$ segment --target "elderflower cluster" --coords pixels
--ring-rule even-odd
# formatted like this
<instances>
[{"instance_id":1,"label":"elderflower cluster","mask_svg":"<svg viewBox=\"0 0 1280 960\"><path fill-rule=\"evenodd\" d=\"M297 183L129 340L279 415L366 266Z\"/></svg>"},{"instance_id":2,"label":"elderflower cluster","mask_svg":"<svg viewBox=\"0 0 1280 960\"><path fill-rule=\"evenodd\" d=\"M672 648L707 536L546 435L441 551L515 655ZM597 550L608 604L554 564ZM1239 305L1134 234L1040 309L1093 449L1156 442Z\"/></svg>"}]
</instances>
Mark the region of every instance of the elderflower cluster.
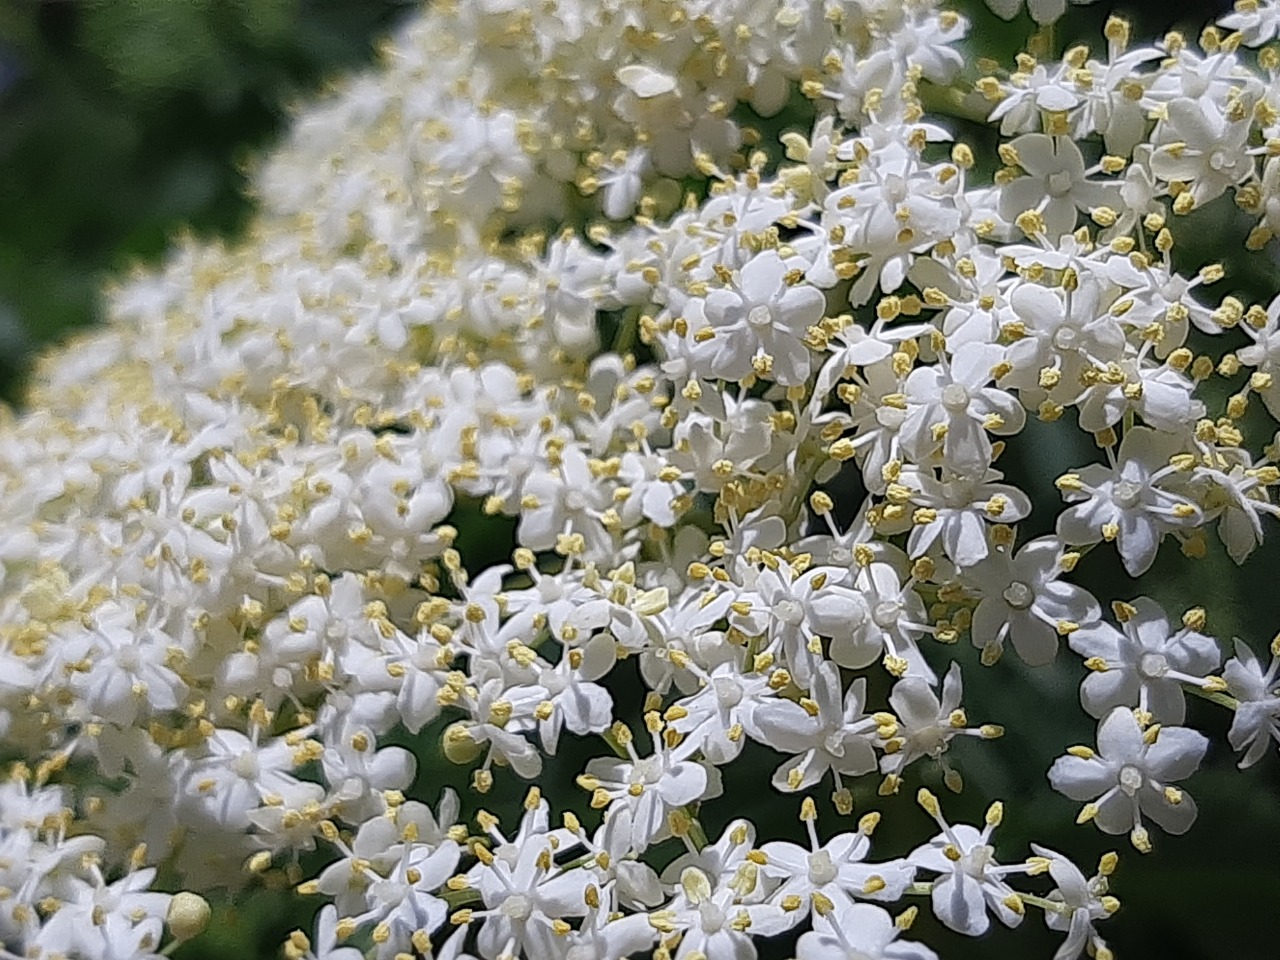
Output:
<instances>
[{"instance_id":1,"label":"elderflower cluster","mask_svg":"<svg viewBox=\"0 0 1280 960\"><path fill-rule=\"evenodd\" d=\"M1168 612L1129 582L1099 598L1071 579L1090 551L1114 552L1134 579L1170 550L1247 559L1275 524L1279 450L1264 434L1280 416L1280 306L1211 293L1225 266L1181 263L1180 217L1231 200L1252 219L1238 257L1266 248L1280 229L1280 57L1278 4L1249 0L1199 38L1137 43L1114 17L1102 41L979 76L964 65L965 18L933 0L439 0L381 49L381 64L299 114L287 141L255 171L259 215L235 245L183 242L161 270L132 277L109 293L110 323L44 360L26 412L0 417L0 746L18 762L0 792L0 957L145 959L199 931L208 910L194 892L276 882L323 901L314 930L289 937L288 960L750 958L776 937L800 960L931 960L934 951L908 934L919 909L971 937L1037 912L1063 938L1056 960L1112 956L1098 927L1116 911L1110 852L1092 874L1050 848L996 849L1005 806L993 797L982 823L951 823L918 775L932 767L958 792L957 741L998 752L1007 706L964 702L962 654L992 666L1010 651L1032 668L1073 656L1088 669L1079 698L1098 735L1032 775L1079 804L1079 818L1144 850L1197 818L1188 789L1210 740L1187 724L1188 693L1234 712L1227 741L1249 767L1280 739L1280 653L1211 637L1204 609ZM998 466L1030 421L1089 440L1097 455L1058 478L1052 535L1021 534L1034 502ZM723 773L734 764L801 817L806 843L780 838L777 824L733 817ZM915 847L873 850L875 794L917 796ZM485 804L522 780L523 809L499 819ZM990 123L994 151L955 138L974 119ZM466 795L439 788L446 764L468 770ZM151 892L158 866L193 893ZM1037 21L1053 20L1065 4L1028 0ZM566 778L552 762L592 754Z\"/></svg>"},{"instance_id":2,"label":"elderflower cluster","mask_svg":"<svg viewBox=\"0 0 1280 960\"><path fill-rule=\"evenodd\" d=\"M171 895L149 890L157 869L141 865L147 861L147 849L140 845L131 852L118 878L108 883L104 871L106 842L69 808L65 791L56 786L30 784L30 772L19 767L11 779L0 785L0 902L0 942L5 957L114 957L148 960L166 955L170 948L203 932L211 911L202 897L188 892ZM169 933L169 945L160 950L166 925ZM41 782L53 770L46 768L38 771Z\"/></svg>"}]
</instances>

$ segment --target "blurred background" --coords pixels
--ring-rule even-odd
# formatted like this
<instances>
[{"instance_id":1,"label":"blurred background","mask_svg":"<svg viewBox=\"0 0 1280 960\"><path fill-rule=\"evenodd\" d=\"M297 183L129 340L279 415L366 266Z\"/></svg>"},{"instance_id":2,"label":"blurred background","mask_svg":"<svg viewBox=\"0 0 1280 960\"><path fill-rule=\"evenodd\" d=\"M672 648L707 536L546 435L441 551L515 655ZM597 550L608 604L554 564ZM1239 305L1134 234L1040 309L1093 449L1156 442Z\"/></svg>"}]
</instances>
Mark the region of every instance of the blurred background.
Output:
<instances>
[{"instance_id":1,"label":"blurred background","mask_svg":"<svg viewBox=\"0 0 1280 960\"><path fill-rule=\"evenodd\" d=\"M269 146L286 121L288 105L314 96L327 78L371 61L371 44L417 6L396 0L0 0L0 398L16 402L31 355L69 330L95 321L104 278L157 258L178 231L233 238L252 211L242 196L244 160ZM1215 739L1207 765L1189 784L1202 818L1184 839L1155 836L1157 854L1142 858L1125 842L1073 824L1076 806L1049 791L1043 773L1068 743L1092 742L1094 725L1074 703L1083 668L1065 653L1051 669L1023 671L1010 656L989 671L978 666L976 651L959 648L974 721L1004 722L1010 729L1005 743L956 751L970 789L943 802L952 821L978 816L992 798L1005 799L1009 815L997 838L1004 859L1020 860L1030 839L1070 852L1087 868L1109 848L1123 854L1114 887L1124 909L1104 930L1122 960L1280 956L1275 917L1280 898L1280 761L1274 752L1247 774L1238 773L1224 739L1230 716L1215 706L1193 701L1189 721ZM1271 542L1240 571L1216 547L1207 559L1192 564L1168 541L1140 590L1163 602L1173 617L1196 602L1209 608L1210 631L1229 649L1231 636L1244 637L1261 652L1280 625L1280 533L1273 528ZM219 906L215 927L179 957L272 957L289 929L307 924L314 909L282 893L259 891ZM1059 500L1052 478L1098 455L1070 426L1034 422L1001 466L1043 506L1024 526L1024 537L1050 532ZM1182 25L1193 38L1205 21L1229 9L1229 0L1175 0L1071 8L1059 35L1096 38L1109 11L1131 16L1139 39ZM707 831L715 835L731 815L752 817L801 838L796 802L756 788L778 759L761 748L730 768L725 784L734 802L714 805ZM1019 930L974 942L935 929L922 910L920 937L946 957L1050 957L1059 940L1033 914ZM1184 226L1178 255L1193 268L1237 244L1247 229L1229 202L1216 204ZM858 796L859 810L886 809L877 847L884 856L906 853L925 828L909 792L888 802L875 797L873 784ZM1007 63L1032 26L1024 13L1011 28L975 0L962 1L974 24L971 50ZM1213 293L1268 303L1278 290L1273 256L1232 254L1233 271ZM422 759L415 796L434 802L444 783L466 791L466 775L436 754L439 731L429 728L412 742ZM1132 597L1139 590L1105 548L1082 562L1078 579L1102 597ZM484 555L510 536L478 521L462 530L461 547L471 566L503 559ZM582 744L551 763L543 780L570 779L596 744ZM485 802L499 814L512 815L525 787L510 777ZM935 773L925 767L909 781L942 791ZM1253 437L1267 437L1275 426L1258 417ZM975 128L963 134L977 144L985 134Z\"/></svg>"},{"instance_id":2,"label":"blurred background","mask_svg":"<svg viewBox=\"0 0 1280 960\"><path fill-rule=\"evenodd\" d=\"M326 78L371 61L371 43L416 6L404 0L0 0L0 396L14 400L29 354L69 329L95 321L102 279L137 262L156 259L179 228L203 235L233 235L248 215L240 169L245 158L269 145L286 118L286 106L314 95Z\"/></svg>"}]
</instances>

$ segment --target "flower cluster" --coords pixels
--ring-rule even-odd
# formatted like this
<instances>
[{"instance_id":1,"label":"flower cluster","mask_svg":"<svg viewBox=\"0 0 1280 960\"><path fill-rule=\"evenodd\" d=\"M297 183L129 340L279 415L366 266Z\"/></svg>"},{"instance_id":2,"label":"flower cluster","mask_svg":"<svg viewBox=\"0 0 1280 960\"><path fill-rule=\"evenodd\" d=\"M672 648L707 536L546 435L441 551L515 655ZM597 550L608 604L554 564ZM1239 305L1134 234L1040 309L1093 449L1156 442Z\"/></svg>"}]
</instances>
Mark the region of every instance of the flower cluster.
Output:
<instances>
[{"instance_id":1,"label":"flower cluster","mask_svg":"<svg viewBox=\"0 0 1280 960\"><path fill-rule=\"evenodd\" d=\"M203 932L211 911L201 896L187 892L171 895L149 890L157 870L140 866L148 857L143 845L133 850L120 876L108 882L104 869L105 840L89 832L66 803L65 791L57 787L32 784L32 772L19 767L12 778L0 786L0 886L6 892L0 905L0 937L5 957L84 956L156 960L178 944ZM170 943L160 950L166 926L170 935ZM37 772L40 781L54 771L47 768Z\"/></svg>"},{"instance_id":2,"label":"flower cluster","mask_svg":"<svg viewBox=\"0 0 1280 960\"><path fill-rule=\"evenodd\" d=\"M1280 229L1280 57L1243 51L1277 34L1280 6L1248 0L1194 46L1177 34L1136 46L1124 20L1109 20L1101 53L1083 45L980 78L964 72L965 19L930 0L483 0L434 3L382 49L382 64L299 115L289 140L255 171L261 213L236 246L185 242L164 266L110 292L111 323L45 360L27 413L0 422L0 738L24 756L0 802L0 955L141 959L157 953L164 916L178 941L199 928L195 897L147 892L158 864L199 890L276 879L323 900L314 937L297 931L285 946L291 960L656 957L752 960L759 939L791 934L800 960L935 957L904 934L926 900L943 925L972 937L1036 911L1065 938L1056 958L1111 956L1095 926L1115 912L1109 853L1091 879L1067 856L1037 845L1020 861L996 862L997 800L980 824L948 823L920 768L961 789L954 744L999 750L1001 703L965 709L960 655L1041 666L1070 650L1087 669L1079 700L1100 723L1095 746L1064 746L1047 779L1100 829L1151 850L1151 824L1172 835L1191 828L1197 808L1184 788L1210 743L1187 724L1187 693L1235 711L1228 742L1252 765L1280 735L1280 678L1239 640L1229 661L1198 606L1174 621L1135 584L1099 598L1071 579L1089 551L1114 551L1133 578L1176 546L1191 559L1219 548L1243 563L1274 523L1279 449L1245 433L1280 412L1280 297L1267 306L1209 294L1225 267L1177 265L1178 218L1229 195L1254 220L1244 246L1261 250ZM998 466L1031 420L1088 440L1097 456L1058 478L1053 534L1022 534L1034 503ZM711 839L730 765L769 754L759 785L798 804L806 844L739 817ZM870 848L879 813L846 819L871 791L914 794L934 825L896 858ZM483 809L487 793L533 780L517 824ZM964 117L999 128L991 155L954 138ZM471 791L429 804L447 762L467 768ZM562 783L546 769L584 747L597 753ZM842 819L822 834L816 796ZM1030 2L1037 20L1053 19L1064 4Z\"/></svg>"}]
</instances>

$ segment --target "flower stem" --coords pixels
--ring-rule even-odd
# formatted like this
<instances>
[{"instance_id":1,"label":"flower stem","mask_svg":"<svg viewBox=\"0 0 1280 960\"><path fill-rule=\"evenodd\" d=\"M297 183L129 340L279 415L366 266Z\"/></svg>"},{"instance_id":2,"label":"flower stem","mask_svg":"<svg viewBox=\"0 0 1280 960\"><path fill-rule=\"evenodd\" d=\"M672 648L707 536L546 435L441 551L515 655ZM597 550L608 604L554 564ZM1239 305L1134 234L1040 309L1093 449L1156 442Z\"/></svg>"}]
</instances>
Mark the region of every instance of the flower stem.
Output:
<instances>
[{"instance_id":1,"label":"flower stem","mask_svg":"<svg viewBox=\"0 0 1280 960\"><path fill-rule=\"evenodd\" d=\"M1183 685L1185 690L1203 699L1210 701L1233 711L1239 709L1239 701L1234 697L1226 693L1207 691L1197 685L1184 683Z\"/></svg>"}]
</instances>

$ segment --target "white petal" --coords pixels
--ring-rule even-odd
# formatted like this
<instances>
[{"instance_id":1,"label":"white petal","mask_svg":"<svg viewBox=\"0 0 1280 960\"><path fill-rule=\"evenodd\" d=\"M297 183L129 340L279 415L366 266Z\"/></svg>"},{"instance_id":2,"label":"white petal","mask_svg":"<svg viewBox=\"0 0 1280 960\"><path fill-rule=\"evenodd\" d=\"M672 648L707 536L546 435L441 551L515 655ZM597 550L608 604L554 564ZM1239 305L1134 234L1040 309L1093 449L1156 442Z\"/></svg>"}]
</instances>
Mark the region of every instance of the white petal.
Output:
<instances>
[{"instance_id":1,"label":"white petal","mask_svg":"<svg viewBox=\"0 0 1280 960\"><path fill-rule=\"evenodd\" d=\"M1097 758L1086 759L1070 755L1057 758L1050 769L1048 776L1051 786L1070 799L1080 802L1095 800L1115 784L1115 777L1104 763Z\"/></svg>"},{"instance_id":2,"label":"white petal","mask_svg":"<svg viewBox=\"0 0 1280 960\"><path fill-rule=\"evenodd\" d=\"M931 901L935 915L948 927L957 932L970 936L979 936L986 932L990 924L981 883L959 872L945 877L933 887Z\"/></svg>"},{"instance_id":3,"label":"white petal","mask_svg":"<svg viewBox=\"0 0 1280 960\"><path fill-rule=\"evenodd\" d=\"M1146 746L1143 740L1142 732L1131 710L1124 708L1115 708L1099 725L1097 740L1098 753L1109 761L1122 763L1137 762L1143 755Z\"/></svg>"},{"instance_id":4,"label":"white petal","mask_svg":"<svg viewBox=\"0 0 1280 960\"><path fill-rule=\"evenodd\" d=\"M674 91L677 86L676 78L666 73L654 69L644 64L631 64L618 69L615 75L617 79L637 96L643 99L651 98Z\"/></svg>"},{"instance_id":5,"label":"white petal","mask_svg":"<svg viewBox=\"0 0 1280 960\"><path fill-rule=\"evenodd\" d=\"M1146 767L1154 778L1164 781L1177 781L1187 778L1198 769L1208 748L1208 739L1197 731L1184 727L1162 727L1157 736L1156 741L1146 749Z\"/></svg>"}]
</instances>

